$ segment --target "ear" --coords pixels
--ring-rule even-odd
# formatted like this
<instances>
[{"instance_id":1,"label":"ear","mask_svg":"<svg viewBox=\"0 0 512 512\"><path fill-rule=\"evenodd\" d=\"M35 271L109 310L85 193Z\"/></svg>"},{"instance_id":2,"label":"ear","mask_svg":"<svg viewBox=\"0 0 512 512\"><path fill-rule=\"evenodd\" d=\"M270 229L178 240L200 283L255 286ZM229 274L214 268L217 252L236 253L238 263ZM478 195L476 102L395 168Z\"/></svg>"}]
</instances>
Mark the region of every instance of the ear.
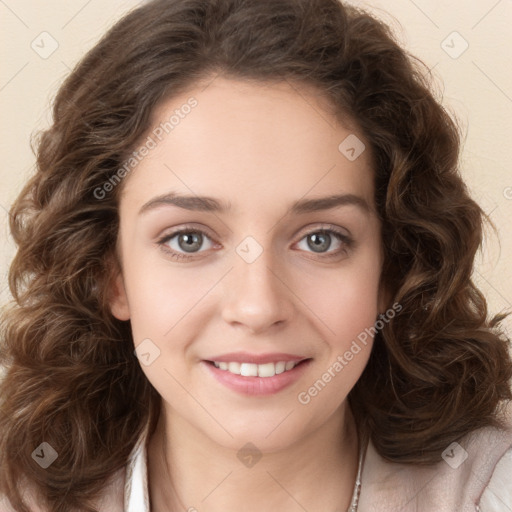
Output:
<instances>
[{"instance_id":1,"label":"ear","mask_svg":"<svg viewBox=\"0 0 512 512\"><path fill-rule=\"evenodd\" d=\"M118 270L114 278L112 279L109 292L109 304L112 315L119 320L125 321L130 319L130 312L128 300L124 283L124 279L121 270Z\"/></svg>"}]
</instances>

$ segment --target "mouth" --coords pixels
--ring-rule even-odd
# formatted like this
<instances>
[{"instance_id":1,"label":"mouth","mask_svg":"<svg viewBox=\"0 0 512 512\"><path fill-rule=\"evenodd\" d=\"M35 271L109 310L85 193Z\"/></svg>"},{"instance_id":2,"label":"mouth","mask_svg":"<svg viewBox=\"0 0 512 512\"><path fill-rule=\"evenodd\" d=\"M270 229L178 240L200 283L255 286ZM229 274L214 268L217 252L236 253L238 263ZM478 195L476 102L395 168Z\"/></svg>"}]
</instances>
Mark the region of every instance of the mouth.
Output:
<instances>
[{"instance_id":1,"label":"mouth","mask_svg":"<svg viewBox=\"0 0 512 512\"><path fill-rule=\"evenodd\" d=\"M275 361L269 361L262 363L249 362L241 360L236 361L228 360L223 356L224 361L215 360L202 360L203 366L209 375L213 376L216 381L231 390L243 395L268 395L275 394L290 386L298 380L312 361L312 358L295 359L286 361L279 358Z\"/></svg>"}]
</instances>

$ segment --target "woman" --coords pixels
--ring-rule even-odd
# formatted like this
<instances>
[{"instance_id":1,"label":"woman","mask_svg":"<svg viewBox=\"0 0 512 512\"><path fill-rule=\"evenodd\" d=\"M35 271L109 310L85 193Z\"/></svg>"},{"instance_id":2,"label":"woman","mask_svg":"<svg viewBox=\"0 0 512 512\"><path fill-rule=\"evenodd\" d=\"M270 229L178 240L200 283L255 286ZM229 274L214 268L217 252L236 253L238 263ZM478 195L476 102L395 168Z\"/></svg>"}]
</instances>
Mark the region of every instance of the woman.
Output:
<instances>
[{"instance_id":1,"label":"woman","mask_svg":"<svg viewBox=\"0 0 512 512\"><path fill-rule=\"evenodd\" d=\"M469 196L458 170L459 135L453 122L432 95L421 68L400 49L384 25L367 14L333 0L153 0L123 18L81 62L60 89L54 105L54 123L40 140L37 171L13 206L11 228L18 250L9 275L16 303L6 315L1 357L7 371L1 390L0 486L7 510L167 511L268 510L432 511L501 510L501 481L510 469L512 437L510 411L512 365L506 337L497 329L500 318L488 319L485 299L471 281L474 256L481 242L483 212Z\"/></svg>"}]
</instances>

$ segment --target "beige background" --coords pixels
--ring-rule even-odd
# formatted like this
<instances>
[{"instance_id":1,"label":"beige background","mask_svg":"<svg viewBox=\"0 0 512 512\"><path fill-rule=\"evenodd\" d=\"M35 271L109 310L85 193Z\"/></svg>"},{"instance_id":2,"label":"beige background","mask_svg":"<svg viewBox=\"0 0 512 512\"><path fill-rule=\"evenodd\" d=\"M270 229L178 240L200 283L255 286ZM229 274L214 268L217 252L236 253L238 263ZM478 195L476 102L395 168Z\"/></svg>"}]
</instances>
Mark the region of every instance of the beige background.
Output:
<instances>
[{"instance_id":1,"label":"beige background","mask_svg":"<svg viewBox=\"0 0 512 512\"><path fill-rule=\"evenodd\" d=\"M484 254L480 255L474 277L488 296L491 313L512 308L512 234L510 228L512 217L512 68L511 64L512 30L512 0L458 0L453 2L418 0L378 0L370 2L358 2L350 2L370 9L393 25L403 45L420 58L431 68L446 108L457 116L466 133L462 164L464 175L474 197L490 215L499 230L501 247L491 231ZM0 72L1 147L0 230L2 242L0 250L0 304L9 299L5 272L15 251L7 229L8 208L33 168L34 158L30 148L30 133L47 126L50 120L49 109L52 99L63 79L78 60L122 14L137 5L136 0L47 0L43 2L32 0L0 0L1 67ZM512 318L505 323L510 336L512 332ZM46 55L54 44L59 46L50 56Z\"/></svg>"}]
</instances>

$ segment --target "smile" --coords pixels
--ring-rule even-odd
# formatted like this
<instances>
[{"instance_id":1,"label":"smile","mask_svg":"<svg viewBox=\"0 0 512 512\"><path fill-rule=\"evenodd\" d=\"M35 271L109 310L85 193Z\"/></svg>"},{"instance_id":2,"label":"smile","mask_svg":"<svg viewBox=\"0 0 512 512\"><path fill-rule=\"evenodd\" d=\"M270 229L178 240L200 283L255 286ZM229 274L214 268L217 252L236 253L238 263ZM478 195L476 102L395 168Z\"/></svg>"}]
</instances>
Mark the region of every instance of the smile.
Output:
<instances>
[{"instance_id":1,"label":"smile","mask_svg":"<svg viewBox=\"0 0 512 512\"><path fill-rule=\"evenodd\" d=\"M297 382L312 362L311 358L300 359L295 356L293 360L283 361L279 357L274 361L269 361L269 356L263 357L252 357L252 359L267 359L258 363L243 361L251 358L238 356L239 361L233 361L227 356L222 356L223 362L216 359L202 361L202 367L220 384L240 394L256 396L271 395L281 391Z\"/></svg>"},{"instance_id":2,"label":"smile","mask_svg":"<svg viewBox=\"0 0 512 512\"><path fill-rule=\"evenodd\" d=\"M243 362L244 363L234 362L222 362L212 361L215 367L236 375L241 375L245 377L262 377L266 378L286 372L293 369L301 361L288 361L270 362L263 364L258 364Z\"/></svg>"}]
</instances>

